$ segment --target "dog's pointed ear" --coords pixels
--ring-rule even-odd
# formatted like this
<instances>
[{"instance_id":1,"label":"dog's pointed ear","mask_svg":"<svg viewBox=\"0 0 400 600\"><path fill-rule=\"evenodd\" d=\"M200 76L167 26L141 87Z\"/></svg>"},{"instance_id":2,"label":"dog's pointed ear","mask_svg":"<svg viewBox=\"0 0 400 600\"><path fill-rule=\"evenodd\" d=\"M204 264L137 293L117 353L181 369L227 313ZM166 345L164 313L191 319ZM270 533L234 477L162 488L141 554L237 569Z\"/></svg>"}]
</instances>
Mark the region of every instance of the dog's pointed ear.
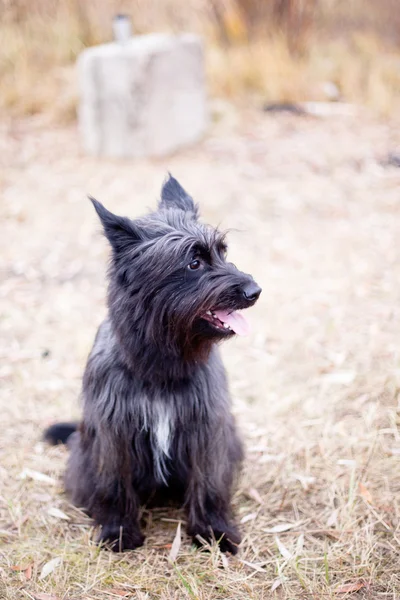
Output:
<instances>
[{"instance_id":1,"label":"dog's pointed ear","mask_svg":"<svg viewBox=\"0 0 400 600\"><path fill-rule=\"evenodd\" d=\"M177 208L186 211L192 212L195 218L198 216L198 208L191 197L183 188L175 178L169 173L162 187L161 194L161 198L159 206L161 208Z\"/></svg>"},{"instance_id":2,"label":"dog's pointed ear","mask_svg":"<svg viewBox=\"0 0 400 600\"><path fill-rule=\"evenodd\" d=\"M104 233L111 245L114 251L118 252L123 251L139 241L140 241L140 233L134 222L128 218L115 215L104 207L101 203L89 195L89 197L99 217L103 227Z\"/></svg>"}]
</instances>

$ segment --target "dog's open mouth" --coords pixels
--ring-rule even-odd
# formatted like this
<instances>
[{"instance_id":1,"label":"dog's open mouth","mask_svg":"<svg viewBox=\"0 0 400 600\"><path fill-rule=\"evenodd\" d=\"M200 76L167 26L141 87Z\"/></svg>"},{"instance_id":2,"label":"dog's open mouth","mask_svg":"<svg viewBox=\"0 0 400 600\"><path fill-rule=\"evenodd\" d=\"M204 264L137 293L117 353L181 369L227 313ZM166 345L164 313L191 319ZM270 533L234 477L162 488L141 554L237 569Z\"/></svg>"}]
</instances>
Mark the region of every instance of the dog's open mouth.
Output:
<instances>
[{"instance_id":1,"label":"dog's open mouth","mask_svg":"<svg viewBox=\"0 0 400 600\"><path fill-rule=\"evenodd\" d=\"M213 310L209 310L202 317L217 329L228 333L232 332L242 336L250 334L250 325L243 315L241 311Z\"/></svg>"}]
</instances>

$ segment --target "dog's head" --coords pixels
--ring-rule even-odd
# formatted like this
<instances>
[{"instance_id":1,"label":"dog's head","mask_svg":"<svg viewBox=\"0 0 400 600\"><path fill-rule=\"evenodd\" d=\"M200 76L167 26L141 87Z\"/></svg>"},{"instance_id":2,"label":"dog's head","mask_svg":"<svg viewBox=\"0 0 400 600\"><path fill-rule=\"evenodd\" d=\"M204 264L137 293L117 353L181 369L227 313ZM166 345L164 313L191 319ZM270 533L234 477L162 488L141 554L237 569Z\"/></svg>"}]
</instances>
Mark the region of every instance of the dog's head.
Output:
<instances>
[{"instance_id":1,"label":"dog's head","mask_svg":"<svg viewBox=\"0 0 400 600\"><path fill-rule=\"evenodd\" d=\"M130 335L135 336L144 343L149 342L167 350L178 350L183 355L193 357L210 342L222 340L235 334L244 335L248 332L248 324L241 311L253 305L262 291L251 276L240 271L226 259L227 248L224 235L217 230L198 222L198 210L192 199L173 177L169 176L163 186L158 210L142 218L134 220L114 215L92 198L93 203L112 248L112 259L110 273L109 304L110 314L117 332L125 338Z\"/></svg>"}]
</instances>

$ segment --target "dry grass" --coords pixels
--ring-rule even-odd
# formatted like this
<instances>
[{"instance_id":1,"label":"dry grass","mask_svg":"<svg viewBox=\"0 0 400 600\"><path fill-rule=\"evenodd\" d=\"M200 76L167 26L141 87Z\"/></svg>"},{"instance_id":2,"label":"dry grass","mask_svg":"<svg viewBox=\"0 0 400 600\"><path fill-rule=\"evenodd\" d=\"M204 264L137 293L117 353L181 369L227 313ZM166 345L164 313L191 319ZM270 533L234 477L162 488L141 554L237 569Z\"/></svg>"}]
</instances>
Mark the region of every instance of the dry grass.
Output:
<instances>
[{"instance_id":1,"label":"dry grass","mask_svg":"<svg viewBox=\"0 0 400 600\"><path fill-rule=\"evenodd\" d=\"M23 121L11 130L2 125L0 143L2 160L0 261L3 275L0 290L1 339L0 534L0 597L7 600L102 599L247 599L399 598L400 507L399 356L400 320L399 172L379 165L382 155L400 141L399 125L378 123L361 116L324 120L262 117L251 113L237 116L235 132L222 121L201 147L167 160L127 162L97 161L80 154L75 129L40 130L36 121ZM239 556L224 561L215 547L210 553L195 552L184 535L175 565L167 560L181 514L175 510L147 513L145 548L118 556L100 550L93 544L91 523L62 495L61 479L67 451L45 448L40 441L41 430L51 421L78 414L77 401L82 371L97 326L104 313L104 276L107 251L85 194L90 192L116 211L138 215L155 202L162 177L169 168L199 200L206 220L239 230L230 234L231 258L260 281L265 291L252 313L254 332L248 339L232 341L223 348L239 423L246 440L247 456L243 476L234 499L244 538ZM31 477L27 468L56 479L44 482ZM53 571L41 579L44 565L58 558Z\"/></svg>"},{"instance_id":2,"label":"dry grass","mask_svg":"<svg viewBox=\"0 0 400 600\"><path fill-rule=\"evenodd\" d=\"M219 46L211 46L208 51L208 64L210 88L214 95L245 101L252 95L258 103L279 101L292 102L316 100L327 101L326 82L334 83L342 100L359 104L365 104L382 115L388 115L399 107L400 91L400 56L396 51L383 50L379 40L373 35L360 33L347 40L333 41L311 47L306 57L301 58L292 56L283 37L275 36L264 42L236 45L224 49Z\"/></svg>"},{"instance_id":3,"label":"dry grass","mask_svg":"<svg viewBox=\"0 0 400 600\"><path fill-rule=\"evenodd\" d=\"M289 29L279 24L271 25L268 9L261 23L270 23L269 27L254 28L251 19L243 12L245 4L265 6L257 0L250 2L225 1L222 25L217 22L211 8L214 3L203 0L193 0L177 7L176 1L138 0L134 3L92 0L84 3L74 0L61 0L54 4L46 0L37 0L28 8L24 0L0 1L5 15L0 26L0 75L2 83L0 94L0 112L15 116L47 113L56 122L70 122L75 119L78 92L74 66L77 56L86 46L110 40L111 36L111 19L116 12L124 10L132 14L135 31L141 33L156 30L180 31L189 29L201 33L207 41L207 64L209 87L212 94L244 102L285 101L326 100L325 83L334 82L343 100L369 105L381 114L388 114L397 108L400 95L400 58L398 41L391 30L397 22L397 11L391 10L393 0L385 0L378 11L371 0L366 11L364 3L354 2L332 6L327 0L309 4L316 6L313 20L298 30L296 19ZM301 45L302 52L293 52L293 38ZM305 2L296 2L301 7Z\"/></svg>"}]
</instances>

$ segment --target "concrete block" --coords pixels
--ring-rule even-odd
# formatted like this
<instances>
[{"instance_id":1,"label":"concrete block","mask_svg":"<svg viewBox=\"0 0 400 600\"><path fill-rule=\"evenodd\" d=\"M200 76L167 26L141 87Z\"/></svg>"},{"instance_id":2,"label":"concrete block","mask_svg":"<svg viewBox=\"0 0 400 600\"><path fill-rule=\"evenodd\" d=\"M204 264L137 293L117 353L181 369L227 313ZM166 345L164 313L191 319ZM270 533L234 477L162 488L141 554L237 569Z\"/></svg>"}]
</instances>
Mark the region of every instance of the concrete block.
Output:
<instances>
[{"instance_id":1,"label":"concrete block","mask_svg":"<svg viewBox=\"0 0 400 600\"><path fill-rule=\"evenodd\" d=\"M200 37L189 34L175 36L164 34L151 34L135 37L123 44L117 42L93 47L84 51L78 59L79 80L81 96L78 117L84 147L87 152L98 156L125 157L161 156L198 141L204 134L207 124L207 115L203 50Z\"/></svg>"}]
</instances>

